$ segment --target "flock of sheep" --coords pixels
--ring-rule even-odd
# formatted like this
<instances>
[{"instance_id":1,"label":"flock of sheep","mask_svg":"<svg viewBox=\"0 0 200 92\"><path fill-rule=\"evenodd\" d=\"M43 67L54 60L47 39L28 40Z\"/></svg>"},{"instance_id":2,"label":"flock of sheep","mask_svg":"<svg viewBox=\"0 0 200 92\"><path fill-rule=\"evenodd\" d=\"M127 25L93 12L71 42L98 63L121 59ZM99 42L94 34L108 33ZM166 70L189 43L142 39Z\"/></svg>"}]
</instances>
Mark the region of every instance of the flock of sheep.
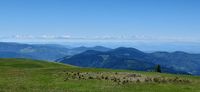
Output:
<instances>
[{"instance_id":1,"label":"flock of sheep","mask_svg":"<svg viewBox=\"0 0 200 92\"><path fill-rule=\"evenodd\" d=\"M190 80L177 77L169 77L153 76L147 76L139 74L134 73L122 72L69 72L65 71L64 74L65 78L64 81L73 80L100 80L111 81L118 84L136 83L188 83L192 82Z\"/></svg>"}]
</instances>

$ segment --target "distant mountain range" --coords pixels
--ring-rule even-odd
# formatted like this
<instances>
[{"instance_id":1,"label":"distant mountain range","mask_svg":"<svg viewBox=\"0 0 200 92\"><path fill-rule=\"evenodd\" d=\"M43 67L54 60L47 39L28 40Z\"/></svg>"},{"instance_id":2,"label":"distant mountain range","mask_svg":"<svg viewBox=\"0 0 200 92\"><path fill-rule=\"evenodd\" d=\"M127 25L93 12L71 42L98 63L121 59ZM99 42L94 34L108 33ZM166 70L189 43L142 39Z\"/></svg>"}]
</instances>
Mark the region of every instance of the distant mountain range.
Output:
<instances>
[{"instance_id":1,"label":"distant mountain range","mask_svg":"<svg viewBox=\"0 0 200 92\"><path fill-rule=\"evenodd\" d=\"M84 52L89 50L102 51L103 52L111 50L110 48L105 47L101 46L89 47L82 46L80 47L72 48L67 52L72 55L73 55Z\"/></svg>"},{"instance_id":2,"label":"distant mountain range","mask_svg":"<svg viewBox=\"0 0 200 92\"><path fill-rule=\"evenodd\" d=\"M170 53L166 52L162 52L146 53L133 48L129 48L121 47L116 49L115 49L104 52L89 50L79 54L72 56L65 57L58 60L57 62L60 62L73 65L84 67L93 67L102 68L121 69L137 70L148 71L152 71L154 70L156 65L160 63L163 72L170 73L190 74L196 75L200 75L200 66L199 68L200 62L200 54L190 54L183 52L176 52Z\"/></svg>"},{"instance_id":3,"label":"distant mountain range","mask_svg":"<svg viewBox=\"0 0 200 92\"><path fill-rule=\"evenodd\" d=\"M177 51L175 52L170 53L168 52L157 52L151 53L149 54L155 57L160 59L160 62L159 60L152 62L155 63L160 64L164 66L170 66L176 68L174 69L185 71L191 74L196 75L200 75L200 54L191 54L184 52Z\"/></svg>"},{"instance_id":4,"label":"distant mountain range","mask_svg":"<svg viewBox=\"0 0 200 92\"><path fill-rule=\"evenodd\" d=\"M83 52L89 50L103 51L110 50L109 48L104 47L100 46L92 47L84 47L70 48L66 48L65 46L53 44L28 44L12 43L0 42L0 58L25 58L36 59L41 60L54 61L59 58L61 58L65 56L69 56Z\"/></svg>"},{"instance_id":5,"label":"distant mountain range","mask_svg":"<svg viewBox=\"0 0 200 92\"><path fill-rule=\"evenodd\" d=\"M133 70L152 71L154 70L156 65L160 64L163 72L172 73L190 74L195 75L200 75L200 54L190 54L185 52L181 52L179 51L168 53L170 52L160 52L146 53L141 51L134 48L128 48L122 47L114 49L107 48L102 46L90 47L84 47L68 48L64 46L55 44L28 44L12 43L0 42L0 58L28 58L33 59L44 60L60 62L78 66L85 67L109 68L114 69L126 69Z\"/></svg>"},{"instance_id":6,"label":"distant mountain range","mask_svg":"<svg viewBox=\"0 0 200 92\"><path fill-rule=\"evenodd\" d=\"M63 47L58 47L50 45L35 45L27 44L11 43L7 43L1 42L0 45L0 58L29 58L34 59L47 60L52 61L63 56L68 55L67 53L68 49Z\"/></svg>"}]
</instances>

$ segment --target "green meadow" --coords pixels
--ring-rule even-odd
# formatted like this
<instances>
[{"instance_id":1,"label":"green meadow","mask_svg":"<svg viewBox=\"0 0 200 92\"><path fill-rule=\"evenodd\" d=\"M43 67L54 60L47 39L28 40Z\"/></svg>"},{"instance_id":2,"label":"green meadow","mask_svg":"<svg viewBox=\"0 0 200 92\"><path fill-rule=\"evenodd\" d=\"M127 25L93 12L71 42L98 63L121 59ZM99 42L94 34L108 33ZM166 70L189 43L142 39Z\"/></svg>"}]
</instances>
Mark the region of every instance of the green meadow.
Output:
<instances>
[{"instance_id":1,"label":"green meadow","mask_svg":"<svg viewBox=\"0 0 200 92\"><path fill-rule=\"evenodd\" d=\"M119 70L104 69L84 68L68 65L57 63L43 61L24 59L0 59L0 92L200 92L200 77L196 76L186 75L179 75L167 74L151 72L141 72L137 71Z\"/></svg>"}]
</instances>

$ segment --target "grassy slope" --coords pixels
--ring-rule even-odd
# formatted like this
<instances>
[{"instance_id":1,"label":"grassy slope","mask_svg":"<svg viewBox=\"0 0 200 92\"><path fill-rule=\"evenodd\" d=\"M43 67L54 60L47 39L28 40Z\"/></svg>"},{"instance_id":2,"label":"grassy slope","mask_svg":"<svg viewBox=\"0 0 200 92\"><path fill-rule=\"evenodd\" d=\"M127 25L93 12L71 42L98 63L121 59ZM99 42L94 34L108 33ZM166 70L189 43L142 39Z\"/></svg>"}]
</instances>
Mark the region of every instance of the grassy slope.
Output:
<instances>
[{"instance_id":1,"label":"grassy slope","mask_svg":"<svg viewBox=\"0 0 200 92\"><path fill-rule=\"evenodd\" d=\"M200 77L190 76L173 75L167 74L150 73L142 72L136 72L137 73L148 76L162 76L173 77L177 76L181 78L186 78L192 80L192 83L159 83L139 83L131 84L119 85L115 83L109 81L91 80L72 80L64 81L65 76L61 74L63 71L67 71L94 72L135 72L135 71L112 70L104 69L96 69L80 68L72 66L60 64L58 63L54 63L39 61L24 59L0 59L0 92L200 92Z\"/></svg>"}]
</instances>

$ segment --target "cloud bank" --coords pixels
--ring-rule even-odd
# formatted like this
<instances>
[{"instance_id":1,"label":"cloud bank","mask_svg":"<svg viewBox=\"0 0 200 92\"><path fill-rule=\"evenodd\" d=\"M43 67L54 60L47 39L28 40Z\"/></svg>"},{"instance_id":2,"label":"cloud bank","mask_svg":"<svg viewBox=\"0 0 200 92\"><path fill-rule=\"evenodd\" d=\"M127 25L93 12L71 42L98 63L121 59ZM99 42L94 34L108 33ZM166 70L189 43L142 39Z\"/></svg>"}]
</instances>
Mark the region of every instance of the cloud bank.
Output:
<instances>
[{"instance_id":1,"label":"cloud bank","mask_svg":"<svg viewBox=\"0 0 200 92\"><path fill-rule=\"evenodd\" d=\"M37 36L29 35L15 35L13 36L2 36L0 37L1 41L11 40L24 41L22 40L30 41L30 42L34 40L35 41L42 41L40 40L47 41L102 41L107 42L111 41L116 42L114 41L121 42L198 42L198 43L200 42L200 38L190 37L173 37L153 36L138 35L126 36L108 36L110 35L104 36L79 36L63 35L41 35Z\"/></svg>"}]
</instances>

